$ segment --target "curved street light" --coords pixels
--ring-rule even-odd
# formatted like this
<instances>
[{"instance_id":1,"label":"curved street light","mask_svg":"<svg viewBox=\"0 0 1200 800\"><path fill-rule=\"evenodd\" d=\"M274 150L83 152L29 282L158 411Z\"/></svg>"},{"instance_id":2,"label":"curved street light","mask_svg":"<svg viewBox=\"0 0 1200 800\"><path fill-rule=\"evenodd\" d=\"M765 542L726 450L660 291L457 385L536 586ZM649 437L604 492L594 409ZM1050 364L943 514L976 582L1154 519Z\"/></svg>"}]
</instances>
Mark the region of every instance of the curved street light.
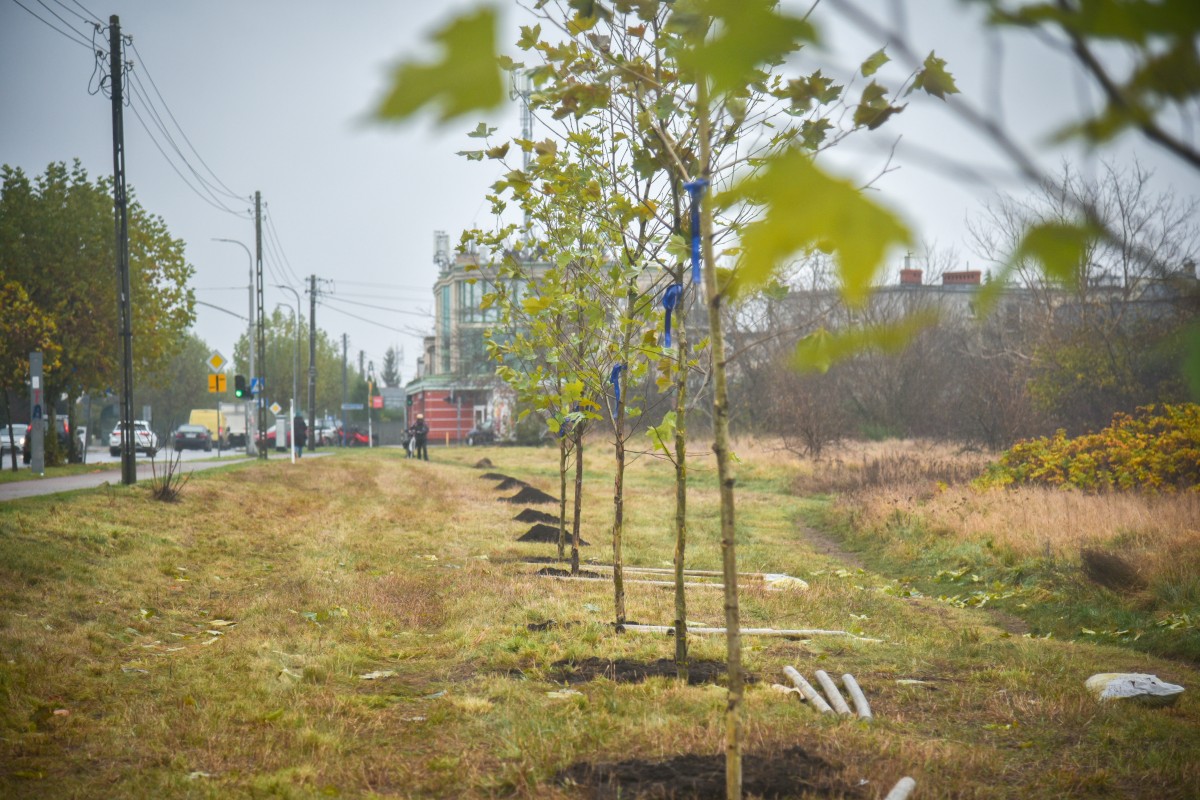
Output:
<instances>
[{"instance_id":1,"label":"curved street light","mask_svg":"<svg viewBox=\"0 0 1200 800\"><path fill-rule=\"evenodd\" d=\"M255 318L255 279L254 258L248 246L241 242L233 239L213 237L212 241L229 243L237 245L246 252L249 262L249 322L247 336L249 355L249 371L252 379L255 374L255 351L254 340ZM254 414L250 414L247 402L246 425L246 451L248 456L256 455L257 421Z\"/></svg>"}]
</instances>

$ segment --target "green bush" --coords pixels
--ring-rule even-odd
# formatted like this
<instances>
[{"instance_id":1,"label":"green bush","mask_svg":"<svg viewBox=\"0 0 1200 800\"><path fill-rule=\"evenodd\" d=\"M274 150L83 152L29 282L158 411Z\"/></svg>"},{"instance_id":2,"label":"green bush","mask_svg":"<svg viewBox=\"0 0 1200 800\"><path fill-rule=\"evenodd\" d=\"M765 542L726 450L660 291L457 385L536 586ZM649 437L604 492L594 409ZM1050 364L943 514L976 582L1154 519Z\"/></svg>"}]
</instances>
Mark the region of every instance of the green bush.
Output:
<instances>
[{"instance_id":1,"label":"green bush","mask_svg":"<svg viewBox=\"0 0 1200 800\"><path fill-rule=\"evenodd\" d=\"M983 485L1021 485L1034 484L1074 487L1088 491L1135 490L1155 492L1200 491L1200 404L1142 406L1132 415L1117 413L1108 427L1096 433L1070 438L1061 429L1053 436L1024 441L1007 451L982 480Z\"/></svg>"}]
</instances>

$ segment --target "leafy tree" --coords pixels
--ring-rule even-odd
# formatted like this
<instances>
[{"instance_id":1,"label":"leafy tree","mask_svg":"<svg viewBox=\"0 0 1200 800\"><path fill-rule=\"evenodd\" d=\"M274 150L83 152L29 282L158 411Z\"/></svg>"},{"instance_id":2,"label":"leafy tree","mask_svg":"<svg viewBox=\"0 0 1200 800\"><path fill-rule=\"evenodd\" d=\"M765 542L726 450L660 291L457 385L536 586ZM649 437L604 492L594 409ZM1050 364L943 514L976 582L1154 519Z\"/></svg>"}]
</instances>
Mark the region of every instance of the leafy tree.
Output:
<instances>
[{"instance_id":1,"label":"leafy tree","mask_svg":"<svg viewBox=\"0 0 1200 800\"><path fill-rule=\"evenodd\" d=\"M41 351L43 356L43 374L48 375L58 368L61 349L55 340L56 328L54 321L47 316L32 302L22 286L15 281L7 280L0 270L0 387L3 391L6 427L12 423L9 417L15 387L22 385L28 378L30 352ZM13 471L17 471L17 447L9 431Z\"/></svg>"},{"instance_id":2,"label":"leafy tree","mask_svg":"<svg viewBox=\"0 0 1200 800\"><path fill-rule=\"evenodd\" d=\"M399 353L394 346L388 348L385 352L380 378L382 386L387 387L396 387L400 385L401 378L399 370Z\"/></svg>"},{"instance_id":3,"label":"leafy tree","mask_svg":"<svg viewBox=\"0 0 1200 800\"><path fill-rule=\"evenodd\" d=\"M1200 31L1200 6L1188 0L972 0L987 11L986 26L1021 33L1072 58L1079 75L1103 97L1102 107L1090 116L1074 120L1041 140L1053 143L1080 142L1100 152L1119 137L1130 134L1172 156L1185 170L1200 171L1200 145L1195 136L1194 104L1200 93L1200 62L1196 44ZM1052 277L1077 285L1081 255L1100 241L1121 249L1127 230L1109 226L1103 214L1083 197L1073 196L1064 205L1072 212L1061 218L1034 221L1023 230L1014 259L998 277L997 290L1017 260L1027 260ZM1055 177L1040 168L1032 153L1022 146L1004 120L963 100L948 108L1006 156L1031 186L1055 186ZM849 19L870 35L890 41L892 50L904 64L916 65L921 57L910 48L907 33L844 0L837 4ZM1183 333L1183 374L1193 396L1200 396L1200 326L1193 325ZM1129 254L1144 265L1161 265L1166 262L1155 251L1135 248ZM1121 52L1121 58L1108 57L1113 52Z\"/></svg>"},{"instance_id":4,"label":"leafy tree","mask_svg":"<svg viewBox=\"0 0 1200 800\"><path fill-rule=\"evenodd\" d=\"M714 386L714 430L720 492L729 682L726 716L727 796L741 797L742 687L732 462L728 422L729 404L721 311L736 293L748 294L769 282L780 263L799 251L821 248L836 253L841 288L852 301L863 298L888 247L909 242L910 235L894 216L867 200L854 186L823 171L812 159L830 138L829 104L843 104L843 89L817 73L789 82L769 72L802 44L815 41L815 29L805 20L781 12L769 0L695 0L671 5L627 0L612 5L585 2L553 7L571 39L555 51L545 43L546 61L574 68L575 75L595 74L604 80L553 83L555 117L603 115L617 93L644 103L634 117L614 116L612 142L620 141L672 193L685 183L722 190L716 204L711 191L702 192L690 243L678 240L678 253L699 250L712 350ZM474 100L447 82L416 81L402 68L392 93L417 99L390 116L405 116L427 101L458 111L468 110ZM883 86L873 79L852 109L852 129L873 129L901 110ZM940 96L956 90L942 62L931 55L906 86ZM650 58L630 61L622 47L612 48L622 37L649 38ZM718 277L714 238L740 245L726 254L734 265ZM640 208L632 201L646 198L636 183L620 194L633 215L657 210ZM654 80L652 64L669 63L670 87ZM456 58L492 59L495 51L484 46L474 53L455 51ZM878 52L862 65L864 78L874 73L885 56ZM522 43L539 48L540 32L533 28L523 31ZM737 148L729 161L717 161L713 153L723 144ZM776 101L765 111L750 100ZM526 193L531 185L526 175L516 177ZM663 118L681 127L669 130Z\"/></svg>"},{"instance_id":5,"label":"leafy tree","mask_svg":"<svg viewBox=\"0 0 1200 800\"><path fill-rule=\"evenodd\" d=\"M1085 176L1065 164L1054 180L1025 198L999 194L970 225L978 254L999 267L1010 264L1032 302L1027 324L1032 399L1060 425L1075 431L1100 429L1119 411L1132 412L1138 405L1181 397L1179 358L1162 357L1166 344L1179 344L1179 333L1193 317L1193 308L1171 301L1194 275L1194 264L1200 256L1200 229L1195 222L1200 200L1179 198L1173 191L1157 192L1151 188L1151 173L1136 163L1126 169L1105 161L1094 177ZM1046 275L1024 245L1027 231L1049 225L1069 225L1083 207L1099 229L1110 233L1085 240L1069 267L1065 264L1054 274Z\"/></svg>"},{"instance_id":6,"label":"leafy tree","mask_svg":"<svg viewBox=\"0 0 1200 800\"><path fill-rule=\"evenodd\" d=\"M50 398L65 394L70 415L80 394L119 385L120 365L111 183L107 177L93 182L77 161L69 169L63 162L51 163L44 174L32 181L19 169L2 167L3 186L0 190L0 270L24 286L32 302L55 322L62 351L61 368L47 378L46 391ZM184 333L194 320L193 297L186 285L194 270L184 258L184 242L171 237L163 220L144 209L130 191L128 204L135 376L153 372L177 353ZM50 453L57 439L50 437Z\"/></svg>"},{"instance_id":7,"label":"leafy tree","mask_svg":"<svg viewBox=\"0 0 1200 800\"><path fill-rule=\"evenodd\" d=\"M190 332L184 336L178 352L154 372L143 375L135 394L135 408L148 404L154 411L154 427L164 443L172 430L188 421L192 410L215 408L217 400L228 401L228 397L207 392L209 371L206 361L213 348Z\"/></svg>"},{"instance_id":8,"label":"leafy tree","mask_svg":"<svg viewBox=\"0 0 1200 800\"><path fill-rule=\"evenodd\" d=\"M276 307L264 320L266 366L264 374L267 378L267 403L277 402L286 408L292 388L293 360L297 337L293 316ZM334 341L324 330L318 329L316 335L317 355L316 414L321 415L328 411L339 417L342 401L342 369L343 361L340 342ZM296 402L302 407L307 401L308 349L309 331L308 322L301 320L299 327L300 346L297 383L301 396ZM367 389L366 376L359 373L356 362L347 366L347 393L351 403L365 401ZM234 345L232 372L249 376L247 337L243 332Z\"/></svg>"}]
</instances>

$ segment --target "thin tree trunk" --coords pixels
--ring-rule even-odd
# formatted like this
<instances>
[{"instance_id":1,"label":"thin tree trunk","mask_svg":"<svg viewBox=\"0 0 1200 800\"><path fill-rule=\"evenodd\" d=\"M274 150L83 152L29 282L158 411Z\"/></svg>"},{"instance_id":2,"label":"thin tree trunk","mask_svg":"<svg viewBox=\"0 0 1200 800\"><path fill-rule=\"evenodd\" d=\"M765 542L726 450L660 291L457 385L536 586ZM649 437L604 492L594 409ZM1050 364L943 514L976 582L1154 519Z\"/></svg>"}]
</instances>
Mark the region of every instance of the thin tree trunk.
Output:
<instances>
[{"instance_id":1,"label":"thin tree trunk","mask_svg":"<svg viewBox=\"0 0 1200 800\"><path fill-rule=\"evenodd\" d=\"M558 558L561 562L565 558L566 528L566 498L568 463L567 439L560 427L559 438L560 458L559 462L560 482L560 507L558 541Z\"/></svg>"},{"instance_id":2,"label":"thin tree trunk","mask_svg":"<svg viewBox=\"0 0 1200 800\"><path fill-rule=\"evenodd\" d=\"M685 684L688 679L687 605L684 574L687 530L686 518L687 490L686 417L688 342L686 336L686 306L682 292L677 307L675 325L678 345L679 365L676 381L676 420L675 443L676 481L676 506L675 523L676 541L674 558L675 580L675 657L678 679ZM681 275L684 268L681 264Z\"/></svg>"},{"instance_id":3,"label":"thin tree trunk","mask_svg":"<svg viewBox=\"0 0 1200 800\"><path fill-rule=\"evenodd\" d=\"M571 575L577 575L579 571L579 555L583 476L583 423L578 423L574 425L575 471L573 506L573 536L571 556Z\"/></svg>"},{"instance_id":4,"label":"thin tree trunk","mask_svg":"<svg viewBox=\"0 0 1200 800\"><path fill-rule=\"evenodd\" d=\"M615 621L617 625L623 625L625 621L625 607L622 554L623 520L623 481L625 462L625 455L623 431L624 425L624 400L618 404L617 434L615 450L616 460L616 471L614 485L614 519L612 536L613 558L613 578ZM621 380L618 375L618 385Z\"/></svg>"},{"instance_id":5,"label":"thin tree trunk","mask_svg":"<svg viewBox=\"0 0 1200 800\"><path fill-rule=\"evenodd\" d=\"M705 290L707 296L714 379L714 451L717 462L719 483L725 614L727 634L728 695L726 713L726 786L728 800L740 800L742 793L742 715L744 680L741 659L740 626L734 512L734 479L730 454L728 394L725 367L725 352L721 316L722 296L718 287L712 244L712 215L711 190L701 194L701 233ZM703 178L708 178L711 155L708 86L703 75L697 85L697 116L699 120L700 162Z\"/></svg>"}]
</instances>

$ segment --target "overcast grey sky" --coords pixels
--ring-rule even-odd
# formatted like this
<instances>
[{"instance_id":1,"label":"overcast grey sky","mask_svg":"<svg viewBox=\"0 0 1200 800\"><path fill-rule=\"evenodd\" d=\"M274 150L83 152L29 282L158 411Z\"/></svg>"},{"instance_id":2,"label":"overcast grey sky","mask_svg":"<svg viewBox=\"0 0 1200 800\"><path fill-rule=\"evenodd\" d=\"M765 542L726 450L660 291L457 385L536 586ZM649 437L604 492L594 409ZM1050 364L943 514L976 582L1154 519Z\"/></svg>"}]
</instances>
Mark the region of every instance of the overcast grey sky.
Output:
<instances>
[{"instance_id":1,"label":"overcast grey sky","mask_svg":"<svg viewBox=\"0 0 1200 800\"><path fill-rule=\"evenodd\" d=\"M411 378L422 335L432 329L433 232L446 229L454 242L463 228L491 223L482 197L496 176L491 165L466 162L454 152L479 146L464 135L483 115L441 128L424 121L393 128L369 124L363 118L385 88L389 64L429 52L423 39L455 12L477 4L463 1L359 0L355 2L107 0L0 0L0 161L37 175L52 161L79 158L93 176L112 173L110 103L94 91L92 47L53 30L22 9L22 4L55 26L91 41L84 17L119 15L123 31L134 38L135 85L163 115L165 104L204 162L172 131L193 166L210 178L204 163L239 200L216 194L234 213L217 208L190 188L158 150L133 111L139 111L161 147L169 148L137 94L126 116L127 176L140 201L186 243L198 299L247 315L247 253L213 238L237 239L253 249L253 223L244 217L254 191L261 191L272 225L265 283L287 283L300 292L303 314L308 315L307 276L323 279L317 325L336 339L347 333L352 360L360 350L379 367L390 344L404 347L403 378ZM891 172L877 183L881 199L901 212L925 239L958 249L966 267L972 260L962 221L996 188L1019 189L1004 161L935 99L913 96L910 107L880 133L843 147L832 160L836 168L864 177L878 171L884 153L902 136ZM966 101L999 112L1026 144L1041 142L1062 120L1080 115L1089 99L1066 59L1025 38L986 39L973 13L954 0L899 3L861 0L892 23L894 8L907 8L907 28L920 54L933 50L948 61ZM845 25L826 3L816 14L829 46L823 58L850 68L886 42ZM1182 194L1198 195L1196 176L1134 141L1116 148L1121 159L1135 154ZM200 305L195 332L229 358L243 321ZM993 178L983 186L932 168L919 149L972 163ZM507 10L505 48L523 19L514 3L499 2ZM518 134L515 109L491 115L503 134ZM265 306L296 305L292 294L268 286ZM1051 167L1064 151L1038 147ZM197 183L176 157L174 166Z\"/></svg>"}]
</instances>

